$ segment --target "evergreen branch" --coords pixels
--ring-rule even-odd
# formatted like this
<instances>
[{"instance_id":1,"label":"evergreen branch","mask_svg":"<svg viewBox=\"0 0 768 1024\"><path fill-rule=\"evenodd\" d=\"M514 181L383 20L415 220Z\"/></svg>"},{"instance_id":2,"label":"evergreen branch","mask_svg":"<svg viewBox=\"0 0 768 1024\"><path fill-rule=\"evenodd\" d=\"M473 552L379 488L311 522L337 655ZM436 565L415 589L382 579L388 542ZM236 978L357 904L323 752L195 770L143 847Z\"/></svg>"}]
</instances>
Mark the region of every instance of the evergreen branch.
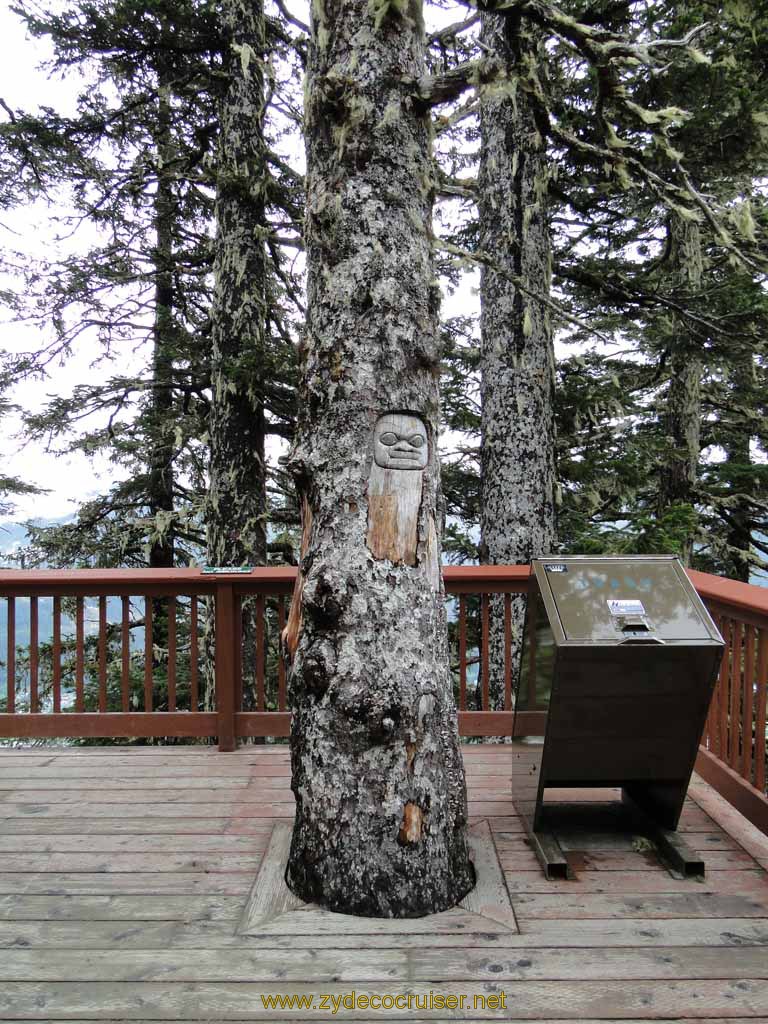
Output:
<instances>
[{"instance_id":1,"label":"evergreen branch","mask_svg":"<svg viewBox=\"0 0 768 1024\"><path fill-rule=\"evenodd\" d=\"M759 273L765 273L768 269L768 262L762 260L758 262L748 257L727 233L716 213L707 202L704 196L696 189L688 172L679 159L675 159L674 165L682 180L683 186L671 184L645 165L638 151L633 152L631 148L623 148L620 153L609 147L586 142L549 121L548 130L551 136L566 146L616 166L628 165L635 170L639 179L645 183L660 203L666 208L691 216L687 208L681 208L680 201L688 198L699 208L722 246L745 266Z\"/></svg>"},{"instance_id":2,"label":"evergreen branch","mask_svg":"<svg viewBox=\"0 0 768 1024\"><path fill-rule=\"evenodd\" d=\"M459 123L479 111L480 107L479 97L473 96L465 105L460 107L448 116L438 115L434 128L436 136L442 135Z\"/></svg>"},{"instance_id":3,"label":"evergreen branch","mask_svg":"<svg viewBox=\"0 0 768 1024\"><path fill-rule=\"evenodd\" d=\"M597 83L596 118L605 140L605 144L586 143L553 121L534 68L529 69L529 78L520 77L518 81L537 100L537 118L548 135L569 149L579 151L615 168L617 175L627 177L626 169L631 168L665 206L689 218L693 214L679 203L687 201L699 210L723 247L746 267L759 273L768 270L768 260L751 258L730 236L718 215L695 185L679 154L669 145L667 134L671 122L689 115L675 107L660 111L647 110L630 101L624 86L618 83L612 72L621 64L629 66L638 63L653 65L652 50L688 48L696 37L711 27L707 22L693 27L680 39L659 39L635 43L613 32L580 24L553 4L538 0L504 0L496 5L492 0L482 8L501 14L516 12L527 16L537 24L571 43L595 71ZM651 170L644 161L640 150L618 137L612 125L605 119L604 108L609 99L625 112L629 123L639 123L671 161L682 184L672 184ZM490 68L484 71L485 82L491 81L494 76ZM470 76L469 65L465 64L456 69L465 68L465 76Z\"/></svg>"},{"instance_id":4,"label":"evergreen branch","mask_svg":"<svg viewBox=\"0 0 768 1024\"><path fill-rule=\"evenodd\" d=\"M48 197L41 173L33 156L31 149L23 140L19 142L19 148L24 157L25 162L19 170L23 170L25 166L30 168L39 188ZM15 114L3 98L0 97L0 106L8 115L10 124L16 126L18 122Z\"/></svg>"},{"instance_id":5,"label":"evergreen branch","mask_svg":"<svg viewBox=\"0 0 768 1024\"><path fill-rule=\"evenodd\" d=\"M274 0L276 6L287 22L292 24L308 37L310 36L310 27L293 15L288 10L282 0ZM291 40L283 37L283 41L290 42L293 46L295 43Z\"/></svg>"},{"instance_id":6,"label":"evergreen branch","mask_svg":"<svg viewBox=\"0 0 768 1024\"><path fill-rule=\"evenodd\" d=\"M412 88L417 102L428 108L457 99L467 90L492 81L499 77L502 70L498 63L483 59L465 62L440 75L426 75L417 80L409 80L404 83Z\"/></svg>"},{"instance_id":7,"label":"evergreen branch","mask_svg":"<svg viewBox=\"0 0 768 1024\"><path fill-rule=\"evenodd\" d=\"M276 240L274 236L269 236L267 242L270 252L275 273L285 288L287 293L303 317L306 311L305 307L299 296L301 291L296 288L295 284L285 273L280 265L279 255L275 248Z\"/></svg>"},{"instance_id":8,"label":"evergreen branch","mask_svg":"<svg viewBox=\"0 0 768 1024\"><path fill-rule=\"evenodd\" d=\"M577 21L554 4L539 0L477 0L477 6L490 13L510 15L515 13L525 15L538 25L569 41L584 56L595 65L604 65L618 58L628 61L638 61L646 65L654 65L652 51L667 48L687 48L698 35L710 27L708 22L694 27L680 40L660 39L636 43L610 30L584 24Z\"/></svg>"},{"instance_id":9,"label":"evergreen branch","mask_svg":"<svg viewBox=\"0 0 768 1024\"><path fill-rule=\"evenodd\" d=\"M580 267L561 268L557 268L561 277L574 283L583 285L600 291L605 295L645 308L661 307L674 311L687 320L699 325L707 335L711 333L719 333L731 336L733 331L727 326L721 326L717 320L705 317L682 305L667 296L634 289L631 283L621 278L613 270L613 277L618 279L618 283Z\"/></svg>"},{"instance_id":10,"label":"evergreen branch","mask_svg":"<svg viewBox=\"0 0 768 1024\"><path fill-rule=\"evenodd\" d=\"M688 172L678 159L676 163L676 168L684 182L687 192L701 211L721 244L730 253L746 267L759 273L768 273L768 260L763 257L758 263L751 259L736 245L719 220L704 197L694 185Z\"/></svg>"},{"instance_id":11,"label":"evergreen branch","mask_svg":"<svg viewBox=\"0 0 768 1024\"><path fill-rule=\"evenodd\" d=\"M751 540L752 545L764 554L768 556L768 545L761 541L758 536L753 533ZM761 567L765 567L765 564L761 562Z\"/></svg>"},{"instance_id":12,"label":"evergreen branch","mask_svg":"<svg viewBox=\"0 0 768 1024\"><path fill-rule=\"evenodd\" d=\"M524 294L538 302L551 311L560 318L583 331L595 337L603 343L607 345L611 343L611 339L593 328L585 321L569 312L560 304L523 283L519 276L498 265L489 254L480 251L473 253L454 244L435 238L434 243L436 248L464 260L489 269L507 279Z\"/></svg>"},{"instance_id":13,"label":"evergreen branch","mask_svg":"<svg viewBox=\"0 0 768 1024\"><path fill-rule=\"evenodd\" d=\"M465 20L453 23L429 35L426 42L428 46L438 45L442 46L452 41L459 35L467 31L480 21L481 14L479 12L472 15Z\"/></svg>"},{"instance_id":14,"label":"evergreen branch","mask_svg":"<svg viewBox=\"0 0 768 1024\"><path fill-rule=\"evenodd\" d=\"M447 175L441 173L439 176L437 190L440 195L446 197L457 197L476 202L477 198L476 181L451 178Z\"/></svg>"}]
</instances>

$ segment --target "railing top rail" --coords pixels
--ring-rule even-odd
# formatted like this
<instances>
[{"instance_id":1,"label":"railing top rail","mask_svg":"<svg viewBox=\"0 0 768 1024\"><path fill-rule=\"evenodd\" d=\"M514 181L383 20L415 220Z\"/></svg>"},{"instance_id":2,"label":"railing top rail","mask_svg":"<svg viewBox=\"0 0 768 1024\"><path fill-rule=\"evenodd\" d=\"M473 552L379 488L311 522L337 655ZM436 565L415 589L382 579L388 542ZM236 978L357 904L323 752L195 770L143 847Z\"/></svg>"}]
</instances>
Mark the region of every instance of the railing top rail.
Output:
<instances>
[{"instance_id":1,"label":"railing top rail","mask_svg":"<svg viewBox=\"0 0 768 1024\"><path fill-rule=\"evenodd\" d=\"M294 566L256 567L247 574L205 574L199 567L166 569L57 569L25 570L0 568L0 596L73 596L121 595L170 596L174 594L213 594L223 585L230 585L239 593L268 592L287 595L292 590L297 570ZM527 565L462 565L444 566L443 571L447 591L456 593L489 590L526 590L531 568Z\"/></svg>"},{"instance_id":2,"label":"railing top rail","mask_svg":"<svg viewBox=\"0 0 768 1024\"><path fill-rule=\"evenodd\" d=\"M237 592L244 593L263 591L286 594L291 591L297 570L294 566L255 567L249 574L216 575L204 574L199 567L166 569L54 569L28 570L0 568L0 596L61 595L96 596L100 594L161 596L215 593L223 584L233 586ZM456 593L489 590L527 590L531 572L529 565L445 565L443 571L446 590ZM689 576L700 595L721 605L765 619L768 626L768 589L689 569Z\"/></svg>"},{"instance_id":3,"label":"railing top rail","mask_svg":"<svg viewBox=\"0 0 768 1024\"><path fill-rule=\"evenodd\" d=\"M152 569L148 568L89 568L67 569L18 569L0 568L0 584L10 586L22 585L31 581L38 582L42 585L53 584L78 584L83 581L88 583L119 582L139 580L150 582L182 582L186 584L191 579L202 578L201 570L197 568Z\"/></svg>"},{"instance_id":4,"label":"railing top rail","mask_svg":"<svg viewBox=\"0 0 768 1024\"><path fill-rule=\"evenodd\" d=\"M63 584L129 582L177 582L185 586L192 582L211 582L219 579L238 582L253 580L260 582L283 582L294 579L297 571L296 566L269 566L253 568L247 575L238 573L217 575L204 573L200 567L164 569L136 568L28 569L0 568L0 585L7 586L23 585L32 582ZM471 579L479 581L494 580L526 579L531 575L530 565L445 565L443 569L444 579Z\"/></svg>"},{"instance_id":5,"label":"railing top rail","mask_svg":"<svg viewBox=\"0 0 768 1024\"><path fill-rule=\"evenodd\" d=\"M118 569L34 570L0 569L0 596L55 595L134 595L161 596L215 593L224 583L240 589L270 590L274 592L291 592L296 572L295 566L257 567L247 574L217 575L204 574L199 567L166 569Z\"/></svg>"},{"instance_id":6,"label":"railing top rail","mask_svg":"<svg viewBox=\"0 0 768 1024\"><path fill-rule=\"evenodd\" d=\"M444 565L443 574L446 583L458 581L496 582L527 581L531 575L531 567L527 564L521 565Z\"/></svg>"},{"instance_id":7,"label":"railing top rail","mask_svg":"<svg viewBox=\"0 0 768 1024\"><path fill-rule=\"evenodd\" d=\"M738 612L744 612L764 618L768 627L768 589L754 585L693 570L688 570L688 575L700 596L726 606Z\"/></svg>"}]
</instances>

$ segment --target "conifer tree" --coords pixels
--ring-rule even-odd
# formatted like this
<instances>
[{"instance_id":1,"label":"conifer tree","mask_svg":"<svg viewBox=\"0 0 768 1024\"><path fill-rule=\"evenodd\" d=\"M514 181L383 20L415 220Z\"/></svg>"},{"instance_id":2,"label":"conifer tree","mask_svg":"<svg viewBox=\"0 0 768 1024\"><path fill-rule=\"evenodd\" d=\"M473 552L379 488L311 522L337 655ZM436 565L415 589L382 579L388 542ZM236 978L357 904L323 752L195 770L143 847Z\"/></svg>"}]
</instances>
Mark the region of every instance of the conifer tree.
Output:
<instances>
[{"instance_id":1,"label":"conifer tree","mask_svg":"<svg viewBox=\"0 0 768 1024\"><path fill-rule=\"evenodd\" d=\"M371 916L417 916L454 906L473 884L466 839L466 798L448 665L440 554L440 480L437 448L439 340L437 319L438 295L431 254L432 177L428 94L421 3L371 5L365 0L327 0L313 5L306 106L307 186L308 328L297 442L291 456L303 507L303 560L285 636L291 658L292 764L296 817L286 880L296 894L331 909Z\"/></svg>"},{"instance_id":2,"label":"conifer tree","mask_svg":"<svg viewBox=\"0 0 768 1024\"><path fill-rule=\"evenodd\" d=\"M542 66L540 31L518 15L484 14L480 41L489 59L500 64L499 78L482 89L480 109L481 153L478 183L480 248L490 261L481 271L481 559L496 564L528 564L533 557L553 552L557 545L555 516L554 355L549 299L552 254L548 199L548 168L547 139L540 132L530 80ZM505 633L502 598L494 598L491 610L491 700L494 707L504 706ZM519 661L526 601L520 597L512 599L513 675Z\"/></svg>"},{"instance_id":3,"label":"conifer tree","mask_svg":"<svg viewBox=\"0 0 768 1024\"><path fill-rule=\"evenodd\" d=\"M205 499L210 449L235 448L243 423L230 423L237 440L227 442L221 414L209 432L210 411L232 392L211 392L212 352L211 286L214 252L211 227L217 176L219 106L235 71L242 77L243 56L231 49L232 40L216 6L202 2L144 5L127 0L105 0L58 14L22 4L16 8L34 34L48 36L54 47L53 71L82 70L88 81L72 118L48 109L32 115L16 110L4 130L7 172L22 180L16 201L50 191L72 204L71 223L91 225L98 233L96 244L34 271L31 292L39 301L25 316L59 332L50 347L16 362L16 374L50 371L54 357L65 357L71 346L98 343L99 377L50 403L46 410L28 418L28 432L59 450L108 451L119 481L106 493L81 504L75 523L34 532L39 558L49 564L181 564L206 557ZM290 274L282 266L281 243L269 227L260 242L270 250L269 272L277 276L269 310L270 358L249 367L251 394L261 386L271 415L265 430L290 436L293 415L291 313L297 294ZM297 177L272 151L262 169L262 187L285 237L295 230ZM248 477L256 510L250 521L264 531L264 469L257 478ZM274 20L269 23L270 45L290 48L293 41ZM129 352L136 372L109 372L113 357L124 363ZM224 174L222 185L231 198L235 184ZM213 462L219 466L228 458L224 450ZM261 56L251 68L260 75Z\"/></svg>"}]
</instances>

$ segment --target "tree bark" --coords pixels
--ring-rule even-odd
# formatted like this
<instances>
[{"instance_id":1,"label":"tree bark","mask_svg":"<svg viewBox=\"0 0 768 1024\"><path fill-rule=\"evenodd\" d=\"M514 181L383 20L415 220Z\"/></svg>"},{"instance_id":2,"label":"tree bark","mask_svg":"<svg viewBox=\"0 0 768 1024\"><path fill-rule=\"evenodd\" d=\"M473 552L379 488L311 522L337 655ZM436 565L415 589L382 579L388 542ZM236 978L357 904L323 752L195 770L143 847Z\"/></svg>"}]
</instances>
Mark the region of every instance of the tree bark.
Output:
<instances>
[{"instance_id":1,"label":"tree bark","mask_svg":"<svg viewBox=\"0 0 768 1024\"><path fill-rule=\"evenodd\" d=\"M285 642L291 657L292 765L296 818L286 879L295 894L335 911L382 917L415 917L454 906L474 884L466 837L466 796L450 676L440 560L441 501L437 439L439 404L438 292L431 251L432 172L429 117L415 106L402 82L424 75L424 43L420 0L407 8L381 0L321 0L313 5L306 103L308 316L299 428L291 459L304 511L303 557Z\"/></svg>"},{"instance_id":2,"label":"tree bark","mask_svg":"<svg viewBox=\"0 0 768 1024\"><path fill-rule=\"evenodd\" d=\"M224 0L221 6L222 32L225 42L226 86L219 102L219 137L215 209L217 225L215 256L215 286L211 319L212 328L209 490L206 505L208 562L219 567L266 564L266 486L264 389L266 368L265 336L268 270L265 243L266 225L265 198L268 173L263 132L265 31L263 4L258 0ZM246 680L253 680L256 628L254 599L242 601L242 633ZM213 671L212 637L206 629L206 677L207 705L212 703ZM246 708L253 703L245 693Z\"/></svg>"},{"instance_id":3,"label":"tree bark","mask_svg":"<svg viewBox=\"0 0 768 1024\"><path fill-rule=\"evenodd\" d=\"M518 15L482 14L481 39L489 58L494 57L507 71L496 84L485 87L481 95L481 149L478 187L481 249L491 256L493 267L484 267L481 279L481 560L497 564L520 564L556 549L554 380L554 349L549 313L543 301L549 297L551 270L551 236L547 209L548 163L545 140L538 130L530 82L541 64L538 31ZM492 706L504 706L504 631L502 598L492 601L490 639L490 690ZM525 598L512 598L512 676L517 677L522 644ZM528 289L525 293L511 280L516 278Z\"/></svg>"},{"instance_id":4,"label":"tree bark","mask_svg":"<svg viewBox=\"0 0 768 1024\"><path fill-rule=\"evenodd\" d=\"M147 432L149 445L147 487L147 503L151 520L148 567L165 569L174 567L174 391L175 322L174 317L174 232L177 210L173 187L172 163L173 155L171 88L168 74L161 63L158 67L158 96L156 142L157 181L154 202L155 250L153 255L155 275L152 367L152 387ZM168 663L168 613L166 600L155 598L151 601L153 660L156 669ZM167 694L158 695L156 690L152 706L166 702Z\"/></svg>"},{"instance_id":5,"label":"tree bark","mask_svg":"<svg viewBox=\"0 0 768 1024\"><path fill-rule=\"evenodd\" d=\"M726 551L729 564L727 576L747 583L750 579L751 569L749 557L752 547L752 532L755 527L754 521L753 486L750 469L752 463L750 419L746 414L736 412L737 422L729 430L724 445L726 453L726 477L731 482L729 488L741 497L728 507L728 526L725 538ZM750 396L755 396L756 381L754 355L750 348L735 356L730 376L737 403L742 406L750 404Z\"/></svg>"},{"instance_id":6,"label":"tree bark","mask_svg":"<svg viewBox=\"0 0 768 1024\"><path fill-rule=\"evenodd\" d=\"M695 506L697 473L700 454L701 416L701 397L700 390L702 363L697 344L683 323L678 320L673 327L669 359L670 379L662 421L665 435L665 453L660 467L659 514L663 514L671 506L683 504ZM703 274L702 248L699 225L672 213L670 222L672 266L675 284L690 296L700 293ZM692 534L682 540L681 559L685 565L690 565L694 538Z\"/></svg>"},{"instance_id":7,"label":"tree bark","mask_svg":"<svg viewBox=\"0 0 768 1024\"><path fill-rule=\"evenodd\" d=\"M149 441L148 507L153 520L153 538L150 542L149 567L154 568L172 568L174 563L173 516L174 503L173 430L173 364L174 350L173 237L175 205L170 167L172 155L170 88L161 71L158 75L157 180L154 208L156 247L154 255L155 281L152 375L152 392L150 400Z\"/></svg>"}]
</instances>

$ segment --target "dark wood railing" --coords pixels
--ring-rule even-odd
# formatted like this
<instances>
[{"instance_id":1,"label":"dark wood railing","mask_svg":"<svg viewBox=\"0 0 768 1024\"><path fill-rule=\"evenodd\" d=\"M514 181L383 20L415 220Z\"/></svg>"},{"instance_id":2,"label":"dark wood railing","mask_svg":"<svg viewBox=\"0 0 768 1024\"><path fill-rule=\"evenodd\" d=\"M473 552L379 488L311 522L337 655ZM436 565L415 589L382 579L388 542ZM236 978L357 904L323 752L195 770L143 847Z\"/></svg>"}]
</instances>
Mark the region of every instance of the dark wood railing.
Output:
<instances>
[{"instance_id":1,"label":"dark wood railing","mask_svg":"<svg viewBox=\"0 0 768 1024\"><path fill-rule=\"evenodd\" d=\"M39 571L0 570L0 617L5 610L5 650L0 644L5 680L0 673L0 737L31 738L160 737L217 738L221 750L233 750L242 737L286 737L289 732L285 670L278 646L295 578L294 568L264 568L239 576L208 576L196 569ZM728 645L696 767L700 773L755 823L768 832L768 801L766 797L766 699L768 672L768 590L692 571L691 578L708 605ZM449 629L450 657L462 736L541 735L544 730L546 705L539 702L534 678L513 711L510 662L511 600L529 589L528 566L465 566L444 568ZM506 654L502 682L491 690L490 636L496 620Z\"/></svg>"},{"instance_id":2,"label":"dark wood railing","mask_svg":"<svg viewBox=\"0 0 768 1024\"><path fill-rule=\"evenodd\" d=\"M696 764L697 771L742 813L768 834L768 800L766 796L766 697L768 693L768 589L692 571L690 577L709 609L726 643L726 649Z\"/></svg>"}]
</instances>

